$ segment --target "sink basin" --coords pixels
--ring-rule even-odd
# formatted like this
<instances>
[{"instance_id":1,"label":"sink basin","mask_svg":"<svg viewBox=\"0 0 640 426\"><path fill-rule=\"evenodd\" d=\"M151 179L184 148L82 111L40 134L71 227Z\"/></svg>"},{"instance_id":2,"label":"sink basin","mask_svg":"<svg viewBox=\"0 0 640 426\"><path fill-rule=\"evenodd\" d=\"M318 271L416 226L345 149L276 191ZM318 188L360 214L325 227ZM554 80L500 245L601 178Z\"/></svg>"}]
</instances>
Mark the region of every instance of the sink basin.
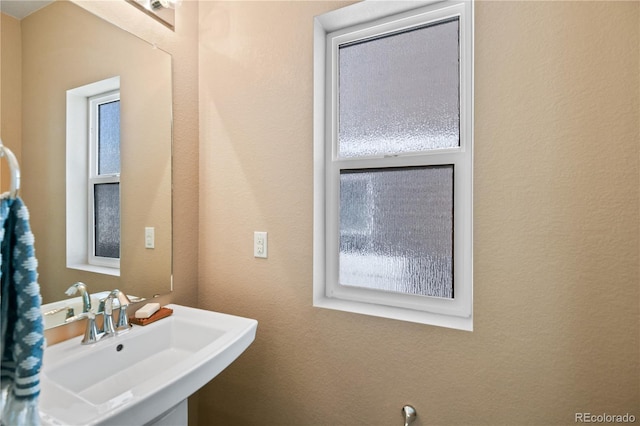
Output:
<instances>
[{"instance_id":1,"label":"sink basin","mask_svg":"<svg viewBox=\"0 0 640 426\"><path fill-rule=\"evenodd\" d=\"M144 425L184 400L230 365L254 340L257 327L255 320L176 305L167 305L175 311L171 316L145 326L134 326L124 334L85 346L80 344L81 336L50 347L45 350L41 380L40 413L43 425Z\"/></svg>"}]
</instances>

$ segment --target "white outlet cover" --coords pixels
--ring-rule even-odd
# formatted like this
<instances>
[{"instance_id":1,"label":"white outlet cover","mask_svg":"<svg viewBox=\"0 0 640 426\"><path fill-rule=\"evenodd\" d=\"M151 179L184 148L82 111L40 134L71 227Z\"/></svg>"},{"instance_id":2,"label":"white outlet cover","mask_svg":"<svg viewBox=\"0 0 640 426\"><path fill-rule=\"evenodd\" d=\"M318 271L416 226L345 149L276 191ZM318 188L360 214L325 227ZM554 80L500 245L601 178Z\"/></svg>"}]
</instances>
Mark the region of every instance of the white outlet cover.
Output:
<instances>
[{"instance_id":1,"label":"white outlet cover","mask_svg":"<svg viewBox=\"0 0 640 426\"><path fill-rule=\"evenodd\" d=\"M267 258L267 232L255 231L254 234L254 257L259 258Z\"/></svg>"}]
</instances>

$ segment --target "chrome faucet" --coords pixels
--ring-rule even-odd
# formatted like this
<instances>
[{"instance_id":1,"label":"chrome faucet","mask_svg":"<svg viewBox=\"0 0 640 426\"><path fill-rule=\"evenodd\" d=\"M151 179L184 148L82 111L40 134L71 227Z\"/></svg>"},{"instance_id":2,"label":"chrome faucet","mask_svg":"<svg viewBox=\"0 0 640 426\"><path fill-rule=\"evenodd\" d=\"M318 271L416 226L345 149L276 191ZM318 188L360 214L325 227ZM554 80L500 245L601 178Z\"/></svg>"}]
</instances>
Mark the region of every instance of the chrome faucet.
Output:
<instances>
[{"instance_id":1,"label":"chrome faucet","mask_svg":"<svg viewBox=\"0 0 640 426\"><path fill-rule=\"evenodd\" d=\"M116 289L109 294L105 300L103 313L104 321L104 325L103 327L105 335L112 335L129 330L130 326L127 314L127 310L128 306L131 302L124 292ZM113 313L115 300L117 300L120 308L117 320L114 325Z\"/></svg>"},{"instance_id":2,"label":"chrome faucet","mask_svg":"<svg viewBox=\"0 0 640 426\"><path fill-rule=\"evenodd\" d=\"M82 299L83 305L83 313L87 313L91 311L91 302L90 293L88 292L86 284L81 282L77 282L70 287L64 292L69 296L75 295L79 291Z\"/></svg>"},{"instance_id":3,"label":"chrome faucet","mask_svg":"<svg viewBox=\"0 0 640 426\"><path fill-rule=\"evenodd\" d=\"M95 320L95 312L90 312L82 344L93 344L105 338L112 337L129 330L131 326L128 319L127 312L127 306L131 303L126 294L117 289L111 291L104 301L103 318L103 324L102 329L98 329ZM114 323L113 315L114 303L117 299L120 308L117 321Z\"/></svg>"}]
</instances>

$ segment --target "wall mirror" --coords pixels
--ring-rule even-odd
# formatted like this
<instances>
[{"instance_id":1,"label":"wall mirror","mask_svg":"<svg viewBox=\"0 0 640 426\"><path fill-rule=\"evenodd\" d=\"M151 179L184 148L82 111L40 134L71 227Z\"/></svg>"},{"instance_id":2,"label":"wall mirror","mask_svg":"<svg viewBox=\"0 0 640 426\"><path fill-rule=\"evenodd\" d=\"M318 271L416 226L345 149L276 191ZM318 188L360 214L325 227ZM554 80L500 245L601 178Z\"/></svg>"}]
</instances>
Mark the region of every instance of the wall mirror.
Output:
<instances>
[{"instance_id":1,"label":"wall mirror","mask_svg":"<svg viewBox=\"0 0 640 426\"><path fill-rule=\"evenodd\" d=\"M35 236L35 245L43 304L63 304L71 298L64 292L75 282L84 282L92 295L117 288L135 297L147 298L172 291L172 227L171 204L172 112L171 55L68 1L54 1L23 18L14 26L2 25L3 50L6 42L20 47L21 63L3 60L2 105L4 118L19 116L8 112L12 108L21 108L20 146L22 183L20 195L29 208L31 228ZM68 123L84 118L69 117L67 91L118 77L120 84L120 264L119 273L106 273L70 264L68 256L70 221L90 221L76 210L84 207L69 206L69 184L84 191L87 186L80 183L77 171L88 167L81 161L76 164L78 149L68 145L69 133ZM3 89L13 83L4 80L10 68L20 70L22 91L12 95ZM154 248L147 248L146 227L154 230ZM3 0L3 14L13 2ZM12 142L4 135L5 144L11 148ZM45 318L46 326L53 325ZM11 95L18 99L5 99Z\"/></svg>"}]
</instances>

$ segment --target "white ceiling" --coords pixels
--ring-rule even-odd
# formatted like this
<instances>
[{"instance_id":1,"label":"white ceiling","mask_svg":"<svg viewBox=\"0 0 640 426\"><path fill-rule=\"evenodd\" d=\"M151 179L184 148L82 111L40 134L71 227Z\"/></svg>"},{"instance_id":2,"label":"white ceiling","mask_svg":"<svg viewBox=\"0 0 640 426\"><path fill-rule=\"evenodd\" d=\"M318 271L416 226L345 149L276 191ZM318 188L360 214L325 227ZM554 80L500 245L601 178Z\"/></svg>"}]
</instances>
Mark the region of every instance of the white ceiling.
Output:
<instances>
[{"instance_id":1,"label":"white ceiling","mask_svg":"<svg viewBox=\"0 0 640 426\"><path fill-rule=\"evenodd\" d=\"M55 0L0 0L0 11L18 19L22 19L37 10L49 4Z\"/></svg>"}]
</instances>

